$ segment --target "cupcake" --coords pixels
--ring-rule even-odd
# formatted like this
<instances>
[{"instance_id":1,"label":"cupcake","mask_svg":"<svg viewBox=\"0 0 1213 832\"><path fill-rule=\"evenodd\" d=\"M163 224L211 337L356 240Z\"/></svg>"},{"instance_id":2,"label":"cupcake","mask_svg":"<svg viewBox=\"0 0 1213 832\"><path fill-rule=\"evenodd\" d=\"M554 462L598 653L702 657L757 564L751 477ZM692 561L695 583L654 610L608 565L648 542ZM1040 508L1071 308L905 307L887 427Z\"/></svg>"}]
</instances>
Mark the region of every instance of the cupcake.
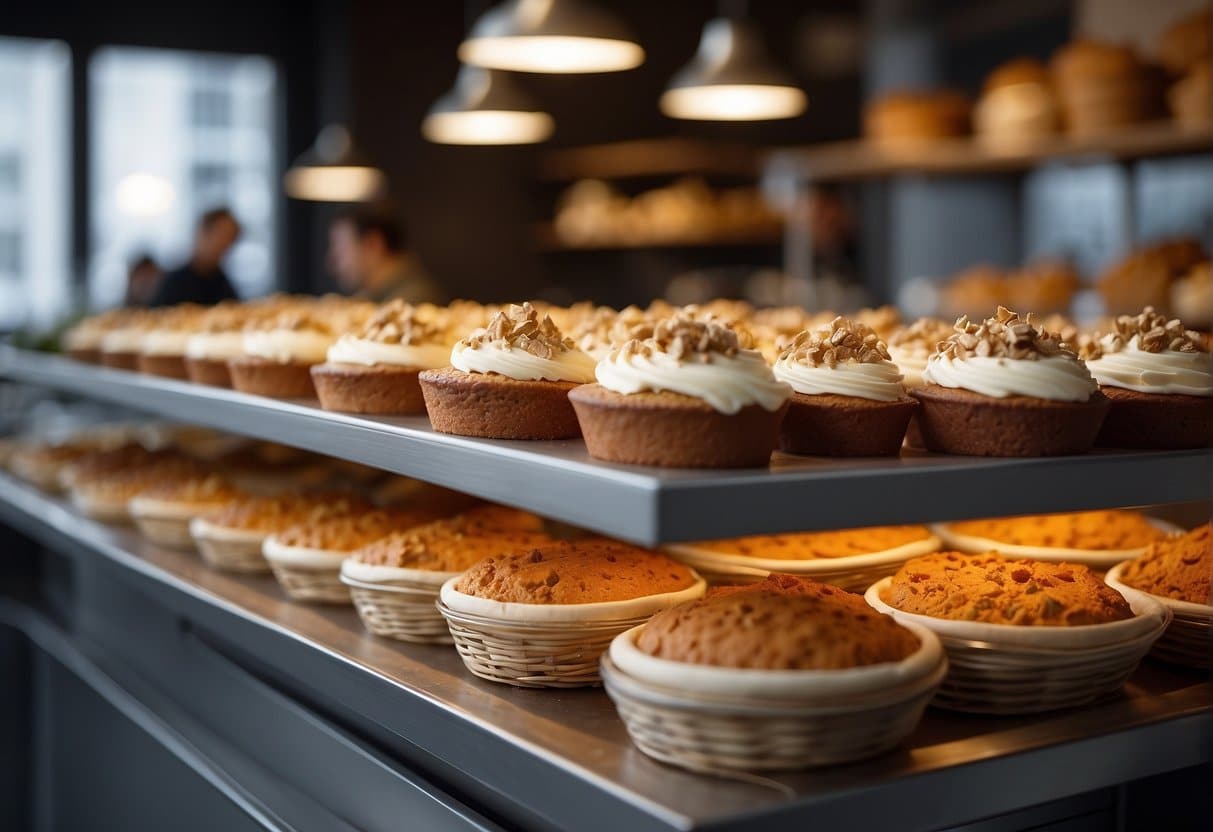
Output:
<instances>
[{"instance_id":1,"label":"cupcake","mask_svg":"<svg viewBox=\"0 0 1213 832\"><path fill-rule=\"evenodd\" d=\"M1100 446L1163 449L1200 448L1213 444L1213 362L1201 336L1186 329L1178 319L1169 320L1149 306L1140 315L1117 317L1114 330L1083 344L1087 366L1111 405L1096 442Z\"/></svg>"},{"instance_id":2,"label":"cupcake","mask_svg":"<svg viewBox=\"0 0 1213 832\"><path fill-rule=\"evenodd\" d=\"M598 659L613 638L663 609L703 595L705 584L692 570L662 554L615 541L595 538L573 541L559 541L521 551L496 553L441 586L439 608L448 622L452 638L469 671L485 679L527 687L574 687L599 683Z\"/></svg>"},{"instance_id":3,"label":"cupcake","mask_svg":"<svg viewBox=\"0 0 1213 832\"><path fill-rule=\"evenodd\" d=\"M789 453L830 456L897 456L917 402L907 395L900 372L876 332L867 326L837 316L826 329L798 334L772 367L775 378L790 385L794 391L780 430L779 449Z\"/></svg>"},{"instance_id":4,"label":"cupcake","mask_svg":"<svg viewBox=\"0 0 1213 832\"><path fill-rule=\"evenodd\" d=\"M186 341L184 360L188 377L192 382L230 389L232 383L228 362L243 355L244 328L259 318L268 316L268 311L276 301L264 301L260 303L239 305L222 303L208 311Z\"/></svg>"},{"instance_id":5,"label":"cupcake","mask_svg":"<svg viewBox=\"0 0 1213 832\"><path fill-rule=\"evenodd\" d=\"M868 608L861 598L831 586L786 575L772 575L760 584L718 591L655 614L648 622L616 637L602 666L606 688L637 747L650 756L691 770L778 770L839 763L873 756L892 748L913 732L946 667L938 637L920 625L903 625Z\"/></svg>"},{"instance_id":6,"label":"cupcake","mask_svg":"<svg viewBox=\"0 0 1213 832\"><path fill-rule=\"evenodd\" d=\"M775 377L761 353L743 348L736 331L713 321L700 321L681 314L658 323L651 338L630 341L597 364L597 383L580 387L569 393L591 456L613 462L695 468L767 466L793 390Z\"/></svg>"},{"instance_id":7,"label":"cupcake","mask_svg":"<svg viewBox=\"0 0 1213 832\"><path fill-rule=\"evenodd\" d=\"M193 304L184 304L166 310L159 315L154 325L144 333L139 345L137 367L142 373L181 380L188 380L185 355L188 341L192 331L202 320L203 308Z\"/></svg>"},{"instance_id":8,"label":"cupcake","mask_svg":"<svg viewBox=\"0 0 1213 832\"><path fill-rule=\"evenodd\" d=\"M1091 448L1109 405L1083 362L1055 334L1039 330L1031 319L1024 320L1001 306L994 317L976 325L962 315L948 339L940 344L923 373L924 386L910 392L921 403L916 418L926 448L944 453L986 456L1047 456L1083 453Z\"/></svg>"},{"instance_id":9,"label":"cupcake","mask_svg":"<svg viewBox=\"0 0 1213 832\"><path fill-rule=\"evenodd\" d=\"M327 410L373 414L412 414L425 412L425 405L418 379L420 371L446 366L450 355L449 343L439 321L422 317L416 308L397 300L382 307L357 334L344 334L328 349L326 363L311 367L311 373L322 407Z\"/></svg>"},{"instance_id":10,"label":"cupcake","mask_svg":"<svg viewBox=\"0 0 1213 832\"><path fill-rule=\"evenodd\" d=\"M124 308L110 310L84 318L65 331L60 341L60 345L66 354L76 360L94 364L101 364L102 344L106 332L119 327L132 316L132 310Z\"/></svg>"},{"instance_id":11,"label":"cupcake","mask_svg":"<svg viewBox=\"0 0 1213 832\"><path fill-rule=\"evenodd\" d=\"M197 476L168 480L153 485L132 498L128 506L129 512L140 532L155 543L175 548L194 549L194 542L190 532L190 523L196 517L213 512L240 497L241 493L216 474L201 474Z\"/></svg>"},{"instance_id":12,"label":"cupcake","mask_svg":"<svg viewBox=\"0 0 1213 832\"><path fill-rule=\"evenodd\" d=\"M138 358L144 335L155 326L157 314L154 310L139 309L131 310L105 331L100 340L100 362L107 367L134 371L138 369Z\"/></svg>"},{"instance_id":13,"label":"cupcake","mask_svg":"<svg viewBox=\"0 0 1213 832\"><path fill-rule=\"evenodd\" d=\"M922 374L926 367L928 359L935 351L939 343L947 339L953 332L952 325L940 318L921 317L908 326L897 329L889 336L887 347L890 357L902 375L902 382L907 389L918 388L923 385Z\"/></svg>"},{"instance_id":14,"label":"cupcake","mask_svg":"<svg viewBox=\"0 0 1213 832\"><path fill-rule=\"evenodd\" d=\"M450 367L423 371L419 377L426 408L434 429L443 433L499 439L566 439L580 435L577 419L566 395L575 387L594 380L594 361L559 331L549 317L540 315L529 302L494 313L487 327L457 342L450 353Z\"/></svg>"},{"instance_id":15,"label":"cupcake","mask_svg":"<svg viewBox=\"0 0 1213 832\"><path fill-rule=\"evenodd\" d=\"M239 391L277 398L313 398L316 394L310 371L312 366L324 362L329 348L339 337L333 322L313 309L292 309L242 335L242 355L227 360L233 387Z\"/></svg>"}]
</instances>

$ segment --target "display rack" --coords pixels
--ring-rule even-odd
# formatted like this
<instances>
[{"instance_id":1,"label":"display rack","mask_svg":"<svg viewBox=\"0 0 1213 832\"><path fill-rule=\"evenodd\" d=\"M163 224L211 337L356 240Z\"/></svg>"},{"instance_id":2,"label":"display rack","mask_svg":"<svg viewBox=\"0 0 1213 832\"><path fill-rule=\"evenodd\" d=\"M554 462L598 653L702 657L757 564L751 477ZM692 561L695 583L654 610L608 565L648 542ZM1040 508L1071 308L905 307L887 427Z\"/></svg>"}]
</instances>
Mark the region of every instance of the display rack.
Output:
<instances>
[{"instance_id":1,"label":"display rack","mask_svg":"<svg viewBox=\"0 0 1213 832\"><path fill-rule=\"evenodd\" d=\"M538 173L540 178L549 181L568 181L585 178L610 179L659 177L689 174L730 176L752 178L759 172L760 152L753 147L736 143L712 142L680 137L667 137L654 139L639 139L553 150L542 155Z\"/></svg>"},{"instance_id":2,"label":"display rack","mask_svg":"<svg viewBox=\"0 0 1213 832\"><path fill-rule=\"evenodd\" d=\"M225 668L196 709L213 713L226 735L245 741L285 780L316 778L341 798L355 797L353 811L392 806L419 787L416 774L385 783L382 758L328 721L373 726L382 748L421 760L442 773L442 785L426 785L430 813L441 807L468 829L468 808L450 794L477 794L501 816L525 827L597 830L762 829L895 828L904 832L942 828L1213 760L1213 685L1199 673L1174 671L1147 661L1130 680L1124 694L1080 710L1033 717L982 718L929 710L919 728L901 749L873 760L821 770L740 779L689 774L649 760L633 747L602 690L538 691L493 684L468 675L453 648L402 644L366 635L353 609L290 603L271 577L235 576L210 570L194 555L153 546L129 529L107 526L82 517L63 501L0 474L0 519L48 547L78 558L92 573L107 570L136 591L92 626L96 637L112 626L128 655L135 655L130 640L157 618L134 599L145 596L190 624L158 635L162 647L154 665L163 685L186 684L217 663ZM359 759L325 766L312 756L292 757L288 749L306 746L318 729L343 741L326 759L345 761L338 752L355 743ZM291 743L268 736L300 701L321 702L328 717L311 716L291 728ZM278 677L280 694L267 690L259 675ZM85 585L91 593L105 582L94 576ZM256 706L270 696L266 711Z\"/></svg>"},{"instance_id":3,"label":"display rack","mask_svg":"<svg viewBox=\"0 0 1213 832\"><path fill-rule=\"evenodd\" d=\"M133 407L166 418L301 447L410 476L642 544L775 532L939 521L1015 514L1208 500L1213 472L1213 452L1205 450L1166 452L1097 452L1086 456L1026 459L969 458L905 452L899 459L829 459L775 455L769 468L730 471L665 469L607 464L590 459L581 440L538 442L479 440L436 433L425 417L373 418L326 412L312 402L288 402L118 370L103 369L57 356L0 348L0 376Z\"/></svg>"},{"instance_id":4,"label":"display rack","mask_svg":"<svg viewBox=\"0 0 1213 832\"><path fill-rule=\"evenodd\" d=\"M572 242L564 239L557 233L553 223L537 223L534 232L537 247L540 251L551 252L570 251L574 252L661 249L741 247L762 247L778 245L783 241L783 225L773 223L768 227L758 229L748 228L733 230L721 230L708 235L631 240L613 239Z\"/></svg>"}]
</instances>

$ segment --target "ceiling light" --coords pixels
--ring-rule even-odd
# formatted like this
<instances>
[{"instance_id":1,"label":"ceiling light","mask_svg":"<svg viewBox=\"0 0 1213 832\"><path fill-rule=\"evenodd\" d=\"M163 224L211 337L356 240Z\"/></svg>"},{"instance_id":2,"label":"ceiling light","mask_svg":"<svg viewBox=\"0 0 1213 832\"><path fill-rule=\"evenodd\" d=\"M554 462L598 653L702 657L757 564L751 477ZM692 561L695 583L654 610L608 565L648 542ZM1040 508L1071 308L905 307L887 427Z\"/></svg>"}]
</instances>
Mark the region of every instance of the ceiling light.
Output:
<instances>
[{"instance_id":1,"label":"ceiling light","mask_svg":"<svg viewBox=\"0 0 1213 832\"><path fill-rule=\"evenodd\" d=\"M550 115L536 109L535 105L500 72L465 66L459 71L454 88L442 97L431 107L421 126L422 133L429 141L444 144L475 145L505 145L537 143L550 137L554 129L554 121Z\"/></svg>"},{"instance_id":2,"label":"ceiling light","mask_svg":"<svg viewBox=\"0 0 1213 832\"><path fill-rule=\"evenodd\" d=\"M335 202L362 202L372 200L382 192L385 182L384 173L366 162L354 147L349 131L343 125L328 125L320 131L313 147L299 156L284 176L284 188L288 196L301 200Z\"/></svg>"},{"instance_id":3,"label":"ceiling light","mask_svg":"<svg viewBox=\"0 0 1213 832\"><path fill-rule=\"evenodd\" d=\"M128 216L146 218L162 216L168 212L175 200L175 188L169 180L161 176L147 173L133 173L122 178L118 183L115 190L115 199L119 211Z\"/></svg>"},{"instance_id":4,"label":"ceiling light","mask_svg":"<svg viewBox=\"0 0 1213 832\"><path fill-rule=\"evenodd\" d=\"M720 121L748 121L790 118L801 114L807 106L807 98L788 76L777 69L768 56L757 28L750 21L722 18L712 19L705 25L696 54L688 64L674 76L659 101L663 113L675 118Z\"/></svg>"},{"instance_id":5,"label":"ceiling light","mask_svg":"<svg viewBox=\"0 0 1213 832\"><path fill-rule=\"evenodd\" d=\"M458 50L460 60L469 65L522 72L549 73L586 73L619 71L634 68L644 62L645 53L628 30L614 15L584 0L508 0L486 12L473 26Z\"/></svg>"}]
</instances>

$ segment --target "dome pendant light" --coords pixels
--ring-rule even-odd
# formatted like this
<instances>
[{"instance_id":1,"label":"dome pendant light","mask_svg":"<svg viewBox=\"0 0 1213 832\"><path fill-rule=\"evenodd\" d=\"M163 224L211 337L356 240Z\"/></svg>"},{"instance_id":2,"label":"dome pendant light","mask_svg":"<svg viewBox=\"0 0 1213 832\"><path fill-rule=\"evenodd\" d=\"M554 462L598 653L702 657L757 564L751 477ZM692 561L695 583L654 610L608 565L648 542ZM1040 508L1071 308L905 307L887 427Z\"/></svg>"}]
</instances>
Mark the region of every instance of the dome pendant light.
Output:
<instances>
[{"instance_id":1,"label":"dome pendant light","mask_svg":"<svg viewBox=\"0 0 1213 832\"><path fill-rule=\"evenodd\" d=\"M481 16L458 49L458 56L463 63L488 68L537 73L587 73L620 71L634 68L644 62L645 53L628 30L615 16L585 0L506 0Z\"/></svg>"},{"instance_id":2,"label":"dome pendant light","mask_svg":"<svg viewBox=\"0 0 1213 832\"><path fill-rule=\"evenodd\" d=\"M720 121L752 121L790 118L805 112L807 98L788 76L776 68L766 51L757 27L747 20L717 17L705 25L696 54L688 64L673 77L659 101L661 110L670 117L682 119Z\"/></svg>"},{"instance_id":3,"label":"dome pendant light","mask_svg":"<svg viewBox=\"0 0 1213 832\"><path fill-rule=\"evenodd\" d=\"M332 123L321 130L312 148L300 155L284 176L284 189L288 196L299 200L337 202L359 202L371 200L381 192L384 184L384 176L380 170L368 164L355 149L348 128Z\"/></svg>"},{"instance_id":4,"label":"dome pendant light","mask_svg":"<svg viewBox=\"0 0 1213 832\"><path fill-rule=\"evenodd\" d=\"M465 66L459 70L454 88L433 105L422 122L421 131L425 138L434 143L465 145L507 145L537 143L548 139L555 128L551 115L541 111L500 72Z\"/></svg>"}]
</instances>

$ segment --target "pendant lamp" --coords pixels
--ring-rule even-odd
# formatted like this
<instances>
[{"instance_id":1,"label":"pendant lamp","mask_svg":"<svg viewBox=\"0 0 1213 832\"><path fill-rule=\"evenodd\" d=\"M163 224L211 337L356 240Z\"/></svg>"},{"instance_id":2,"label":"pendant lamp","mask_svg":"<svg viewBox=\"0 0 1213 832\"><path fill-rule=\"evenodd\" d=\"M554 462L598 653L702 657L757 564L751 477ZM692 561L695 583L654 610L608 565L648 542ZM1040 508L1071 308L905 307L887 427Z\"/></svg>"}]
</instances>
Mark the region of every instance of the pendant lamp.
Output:
<instances>
[{"instance_id":1,"label":"pendant lamp","mask_svg":"<svg viewBox=\"0 0 1213 832\"><path fill-rule=\"evenodd\" d=\"M425 138L434 143L465 145L507 145L536 143L546 140L554 131L554 121L550 115L539 110L510 80L504 73L465 65L459 70L454 88L435 102L422 122L421 130Z\"/></svg>"},{"instance_id":2,"label":"pendant lamp","mask_svg":"<svg viewBox=\"0 0 1213 832\"><path fill-rule=\"evenodd\" d=\"M313 146L298 157L284 176L284 188L288 196L299 200L334 202L360 202L372 200L382 191L385 179L382 172L368 163L355 149L349 130L340 124L331 124L321 130Z\"/></svg>"}]
</instances>

